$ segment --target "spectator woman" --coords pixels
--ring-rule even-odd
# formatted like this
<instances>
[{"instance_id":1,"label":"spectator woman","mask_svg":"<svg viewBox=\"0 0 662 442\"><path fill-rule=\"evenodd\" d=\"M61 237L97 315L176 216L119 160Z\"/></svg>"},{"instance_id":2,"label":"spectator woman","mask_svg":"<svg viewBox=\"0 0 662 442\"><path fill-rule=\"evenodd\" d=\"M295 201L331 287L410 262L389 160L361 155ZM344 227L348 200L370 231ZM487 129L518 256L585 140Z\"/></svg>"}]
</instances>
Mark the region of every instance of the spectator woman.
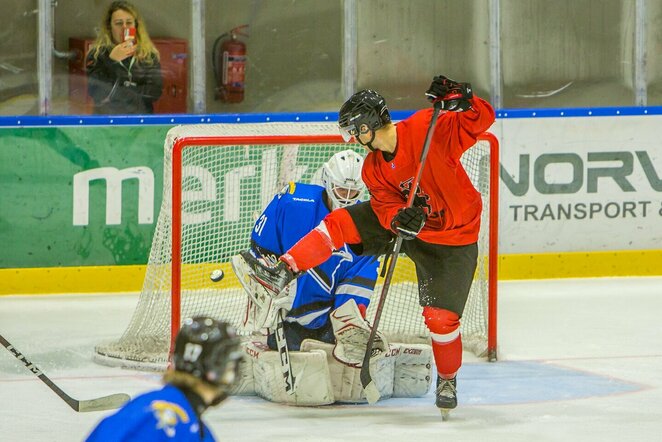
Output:
<instances>
[{"instance_id":1,"label":"spectator woman","mask_svg":"<svg viewBox=\"0 0 662 442\"><path fill-rule=\"evenodd\" d=\"M126 1L113 1L104 16L97 39L86 60L88 80L88 93L94 100L94 114L153 114L153 103L161 96L163 84L158 52L150 39L143 20L134 6Z\"/></svg>"}]
</instances>

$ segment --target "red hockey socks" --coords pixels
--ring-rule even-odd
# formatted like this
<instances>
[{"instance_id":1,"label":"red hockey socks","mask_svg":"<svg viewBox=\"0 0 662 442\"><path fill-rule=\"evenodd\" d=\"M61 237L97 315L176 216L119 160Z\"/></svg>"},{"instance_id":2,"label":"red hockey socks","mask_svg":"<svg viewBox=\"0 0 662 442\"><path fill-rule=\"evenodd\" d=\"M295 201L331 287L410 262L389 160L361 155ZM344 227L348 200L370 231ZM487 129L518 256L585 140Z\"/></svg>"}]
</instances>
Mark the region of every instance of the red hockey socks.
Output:
<instances>
[{"instance_id":1,"label":"red hockey socks","mask_svg":"<svg viewBox=\"0 0 662 442\"><path fill-rule=\"evenodd\" d=\"M438 374L443 378L449 379L454 378L462 363L462 342L459 328L460 322L457 314L448 310L426 306L423 310L423 315L425 319L425 323L430 331L432 340L432 347Z\"/></svg>"}]
</instances>

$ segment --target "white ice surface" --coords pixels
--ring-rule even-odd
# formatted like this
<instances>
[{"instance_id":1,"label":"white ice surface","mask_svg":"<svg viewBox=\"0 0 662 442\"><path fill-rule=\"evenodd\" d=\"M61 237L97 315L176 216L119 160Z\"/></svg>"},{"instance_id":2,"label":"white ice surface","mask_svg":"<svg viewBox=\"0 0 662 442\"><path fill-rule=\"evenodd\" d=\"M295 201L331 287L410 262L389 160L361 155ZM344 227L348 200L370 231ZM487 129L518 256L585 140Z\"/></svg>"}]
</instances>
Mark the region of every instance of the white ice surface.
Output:
<instances>
[{"instance_id":1,"label":"white ice surface","mask_svg":"<svg viewBox=\"0 0 662 442\"><path fill-rule=\"evenodd\" d=\"M416 399L389 399L373 405L353 405L300 408L270 403L255 397L234 397L204 415L219 441L482 441L662 441L662 278L604 278L500 283L499 318L499 362L490 365L465 354L465 364L459 376L460 407L443 423L430 395ZM160 386L157 375L100 366L90 361L94 344L120 336L128 322L138 297L134 295L0 296L0 333L67 393L77 399L88 399L119 392L134 395ZM5 349L0 347L0 441L81 441L106 412L75 413Z\"/></svg>"}]
</instances>

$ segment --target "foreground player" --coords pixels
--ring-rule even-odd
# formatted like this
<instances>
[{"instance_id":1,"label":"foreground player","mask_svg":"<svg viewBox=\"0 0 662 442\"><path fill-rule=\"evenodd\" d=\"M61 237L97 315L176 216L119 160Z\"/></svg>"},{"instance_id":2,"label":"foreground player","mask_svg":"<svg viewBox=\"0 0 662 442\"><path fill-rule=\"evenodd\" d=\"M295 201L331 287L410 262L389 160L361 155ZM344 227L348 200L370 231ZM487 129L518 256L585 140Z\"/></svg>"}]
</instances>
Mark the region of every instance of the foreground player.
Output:
<instances>
[{"instance_id":1,"label":"foreground player","mask_svg":"<svg viewBox=\"0 0 662 442\"><path fill-rule=\"evenodd\" d=\"M285 336L289 350L299 351L303 339L312 339L333 344L340 343L333 352L341 361L354 365L361 361L370 327L364 319L377 278L378 260L373 256L358 257L347 245L340 245L332 256L308 270L289 290L290 296L272 304L272 298L264 299L254 297L249 287L246 292L253 298L254 315L255 328L272 327L278 313L275 309L284 307L288 312L283 324ZM359 154L351 150L346 150L333 155L322 167L322 185L297 183L292 182L276 195L257 220L251 235L251 255L271 265L276 264L280 256L320 223L332 210L356 204L366 188L360 177L364 160ZM329 319L334 311L341 312L344 319L334 334L334 326L339 324ZM275 335L271 332L267 342L270 349L277 350ZM235 266L235 273L243 271Z\"/></svg>"},{"instance_id":2,"label":"foreground player","mask_svg":"<svg viewBox=\"0 0 662 442\"><path fill-rule=\"evenodd\" d=\"M392 124L384 98L373 90L363 90L353 95L341 108L339 114L340 130L371 150L366 158L362 174L371 196L370 201L334 211L326 217L321 224L280 257L280 261L275 267L266 267L257 261L250 262L256 280L268 290L277 293L293 279L328 258L332 252L347 243L364 255L380 255L391 251L394 233L408 240L403 243L402 250L415 262L419 284L419 301L422 307L425 323L431 334L433 351L437 369L436 406L444 411L457 407L456 376L462 361L462 346L459 326L477 263L477 244L482 208L481 196L473 186L460 162L461 155L476 143L477 137L491 126L495 119L494 109L487 102L473 95L470 84L456 82L443 76L436 76L426 94L431 102L438 102L444 112L436 122L427 159L418 189L411 189L433 109L421 110L399 124ZM416 192L412 208L404 208L410 191Z\"/></svg>"},{"instance_id":3,"label":"foreground player","mask_svg":"<svg viewBox=\"0 0 662 442\"><path fill-rule=\"evenodd\" d=\"M173 361L174 368L170 368L164 375L163 380L165 385L162 389L140 395L124 405L119 411L101 421L89 436L88 441L215 441L214 436L202 420L202 414L208 407L217 405L227 398L230 389L234 383L242 353L239 347L240 341L231 326L208 317L197 317L185 321L176 339Z\"/></svg>"}]
</instances>

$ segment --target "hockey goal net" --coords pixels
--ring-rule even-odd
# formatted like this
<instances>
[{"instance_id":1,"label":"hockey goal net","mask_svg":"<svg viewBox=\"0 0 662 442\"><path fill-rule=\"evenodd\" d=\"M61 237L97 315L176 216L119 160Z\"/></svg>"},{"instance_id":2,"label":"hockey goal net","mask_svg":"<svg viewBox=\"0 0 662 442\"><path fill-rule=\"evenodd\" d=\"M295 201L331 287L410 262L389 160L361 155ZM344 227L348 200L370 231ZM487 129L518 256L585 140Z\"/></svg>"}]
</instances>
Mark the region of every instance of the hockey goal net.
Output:
<instances>
[{"instance_id":1,"label":"hockey goal net","mask_svg":"<svg viewBox=\"0 0 662 442\"><path fill-rule=\"evenodd\" d=\"M168 132L164 148L164 176L163 199L152 244L143 287L134 313L124 334L117 341L96 345L95 360L103 364L142 369L163 369L167 364L172 343L183 318L205 314L233 323L243 335L254 332L244 325L246 297L229 264L231 256L249 247L250 232L257 217L272 198L288 181L317 182L323 162L336 152L350 148L365 155L363 146L343 143L335 123L275 123L188 125L175 127ZM479 263L462 322L464 346L480 356L496 359L496 324L498 143L493 135L487 133L463 156L462 161L474 184L483 196L484 208L479 245ZM416 275L412 262L404 255L399 259L380 321L379 330L402 343L429 339L418 302ZM379 280L368 313L368 319L373 317L382 285ZM211 271L221 269L226 276L216 284L210 278Z\"/></svg>"}]
</instances>

